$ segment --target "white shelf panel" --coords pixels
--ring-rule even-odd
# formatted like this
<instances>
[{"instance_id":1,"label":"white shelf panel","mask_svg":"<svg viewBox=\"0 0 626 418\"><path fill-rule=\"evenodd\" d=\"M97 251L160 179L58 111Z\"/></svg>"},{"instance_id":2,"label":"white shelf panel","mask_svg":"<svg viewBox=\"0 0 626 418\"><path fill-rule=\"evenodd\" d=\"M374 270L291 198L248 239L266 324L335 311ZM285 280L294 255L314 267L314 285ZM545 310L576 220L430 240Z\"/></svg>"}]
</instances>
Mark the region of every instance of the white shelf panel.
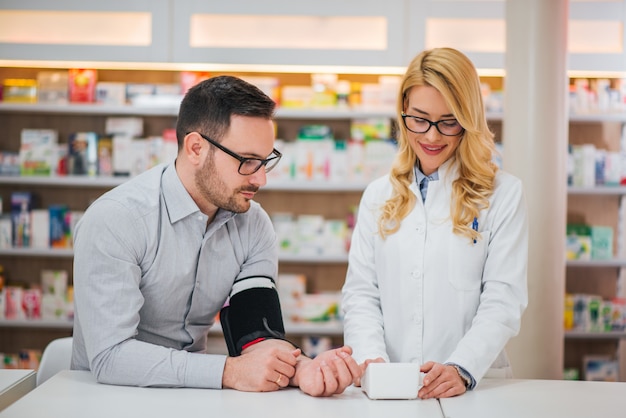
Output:
<instances>
[{"instance_id":1,"label":"white shelf panel","mask_svg":"<svg viewBox=\"0 0 626 418\"><path fill-rule=\"evenodd\" d=\"M340 119L380 118L395 118L396 114L395 109L391 108L330 108L321 108L317 109L313 108L307 108L303 109L295 108L282 108L278 107L275 115L277 119L327 119L331 120Z\"/></svg>"},{"instance_id":2,"label":"white shelf panel","mask_svg":"<svg viewBox=\"0 0 626 418\"><path fill-rule=\"evenodd\" d=\"M0 328L30 328L53 329L63 329L65 330L73 328L73 321L69 320L53 319L24 319L18 320L0 319Z\"/></svg>"},{"instance_id":3,"label":"white shelf panel","mask_svg":"<svg viewBox=\"0 0 626 418\"><path fill-rule=\"evenodd\" d=\"M0 249L0 256L38 257L59 258L69 258L73 257L73 249L31 248L9 248L7 249ZM333 255L308 255L286 254L279 255L279 262L288 263L318 263L322 264L337 263L345 263L349 260L347 254Z\"/></svg>"},{"instance_id":4,"label":"white shelf panel","mask_svg":"<svg viewBox=\"0 0 626 418\"><path fill-rule=\"evenodd\" d=\"M169 116L176 117L178 112L178 106L145 106L123 105L112 105L93 103L46 104L38 103L31 104L9 103L0 103L0 111L5 112L28 113L49 113L75 115L83 114L90 115L113 115L136 116Z\"/></svg>"},{"instance_id":5,"label":"white shelf panel","mask_svg":"<svg viewBox=\"0 0 626 418\"><path fill-rule=\"evenodd\" d=\"M566 267L609 267L613 268L626 267L626 260L616 259L612 259L608 260L566 260Z\"/></svg>"},{"instance_id":6,"label":"white shelf panel","mask_svg":"<svg viewBox=\"0 0 626 418\"><path fill-rule=\"evenodd\" d=\"M31 257L65 258L69 258L73 257L73 249L41 248L10 248L6 249L0 249L0 256L8 256Z\"/></svg>"},{"instance_id":7,"label":"white shelf panel","mask_svg":"<svg viewBox=\"0 0 626 418\"><path fill-rule=\"evenodd\" d=\"M78 114L101 115L171 116L175 118L178 114L178 106L120 105L111 105L92 103L48 104L33 103L35 104L4 103L0 102L0 112L30 113L50 113L74 115ZM342 119L384 117L395 118L395 109L385 108L351 109L329 108L325 109L299 108L284 108L278 107L275 116L279 119Z\"/></svg>"},{"instance_id":8,"label":"white shelf panel","mask_svg":"<svg viewBox=\"0 0 626 418\"><path fill-rule=\"evenodd\" d=\"M316 192L362 192L366 187L369 182L363 181L358 182L352 181L347 181L343 182L335 181L313 180L289 180L269 179L266 185L261 188L261 194L263 190L282 191Z\"/></svg>"},{"instance_id":9,"label":"white shelf panel","mask_svg":"<svg viewBox=\"0 0 626 418\"><path fill-rule=\"evenodd\" d=\"M67 176L0 176L0 184L25 185L41 186L76 187L87 187L110 188L121 184L129 179L128 177L81 176L75 175L69 175Z\"/></svg>"},{"instance_id":10,"label":"white shelf panel","mask_svg":"<svg viewBox=\"0 0 626 418\"><path fill-rule=\"evenodd\" d=\"M330 322L310 323L301 323L285 322L285 333L293 335L312 335L339 336L343 335L343 329L341 321L328 321ZM69 320L51 319L28 319L14 320L0 319L0 328L10 328L53 329L71 330L73 327L73 321ZM217 335L222 334L221 324L217 323L209 330L209 334Z\"/></svg>"},{"instance_id":11,"label":"white shelf panel","mask_svg":"<svg viewBox=\"0 0 626 418\"><path fill-rule=\"evenodd\" d=\"M348 259L348 254L328 255L312 255L290 254L279 254L279 262L284 263L347 263Z\"/></svg>"},{"instance_id":12,"label":"white shelf panel","mask_svg":"<svg viewBox=\"0 0 626 418\"><path fill-rule=\"evenodd\" d=\"M129 179L128 177L105 177L73 176L0 176L0 184L43 186L70 187L86 187L111 188L121 184ZM288 180L270 179L267 184L261 190L291 191L312 192L360 192L364 190L368 183L367 181L355 182L346 182L315 180Z\"/></svg>"},{"instance_id":13,"label":"white shelf panel","mask_svg":"<svg viewBox=\"0 0 626 418\"><path fill-rule=\"evenodd\" d=\"M46 104L37 103L29 104L0 102L0 112L33 113L47 113L76 115L80 114L95 115L158 116L167 116L176 117L178 113L178 106L146 105L112 105L92 103ZM386 118L396 118L396 108L326 108L284 108L278 107L274 116L278 119L323 119L331 120L342 119L355 119L381 117ZM486 117L490 120L503 120L503 112L488 112ZM592 115L582 120L598 120L593 118L602 118L604 115ZM622 119L626 121L626 115L621 115ZM609 115L612 119L617 116Z\"/></svg>"},{"instance_id":14,"label":"white shelf panel","mask_svg":"<svg viewBox=\"0 0 626 418\"><path fill-rule=\"evenodd\" d=\"M93 187L110 188L121 184L129 179L128 177L117 177L83 176L70 175L66 176L0 176L0 184L21 185L71 187ZM340 192L363 191L369 182L365 181L350 181L346 182L319 180L287 180L270 178L262 190L328 192ZM568 187L567 192L571 195L626 195L626 186L596 186L594 187Z\"/></svg>"},{"instance_id":15,"label":"white shelf panel","mask_svg":"<svg viewBox=\"0 0 626 418\"><path fill-rule=\"evenodd\" d=\"M622 195L626 195L626 187L622 186L605 186L583 187L576 187L570 186L567 190L569 195L614 195L618 196Z\"/></svg>"},{"instance_id":16,"label":"white shelf panel","mask_svg":"<svg viewBox=\"0 0 626 418\"><path fill-rule=\"evenodd\" d=\"M577 114L573 114L569 116L569 121L572 122L626 122L626 112L616 112L614 113L599 113Z\"/></svg>"},{"instance_id":17,"label":"white shelf panel","mask_svg":"<svg viewBox=\"0 0 626 418\"><path fill-rule=\"evenodd\" d=\"M565 331L564 335L566 339L582 339L605 340L613 340L626 339L626 331L595 332L577 331Z\"/></svg>"}]
</instances>

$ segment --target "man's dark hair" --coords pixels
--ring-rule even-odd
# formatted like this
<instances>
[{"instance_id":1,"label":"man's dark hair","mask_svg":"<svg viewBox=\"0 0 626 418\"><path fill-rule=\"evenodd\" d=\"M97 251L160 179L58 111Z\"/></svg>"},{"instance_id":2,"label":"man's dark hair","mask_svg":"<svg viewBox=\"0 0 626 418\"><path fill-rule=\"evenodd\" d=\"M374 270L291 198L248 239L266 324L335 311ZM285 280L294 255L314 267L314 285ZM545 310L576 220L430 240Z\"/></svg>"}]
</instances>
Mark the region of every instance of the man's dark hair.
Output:
<instances>
[{"instance_id":1,"label":"man's dark hair","mask_svg":"<svg viewBox=\"0 0 626 418\"><path fill-rule=\"evenodd\" d=\"M181 103L176 128L176 132L179 149L182 145L185 135L189 132L196 131L208 136L216 141L220 141L230 127L230 120L232 115L259 117L269 119L273 117L275 109L275 102L257 87L239 78L231 76L216 76L203 81L189 89Z\"/></svg>"}]
</instances>

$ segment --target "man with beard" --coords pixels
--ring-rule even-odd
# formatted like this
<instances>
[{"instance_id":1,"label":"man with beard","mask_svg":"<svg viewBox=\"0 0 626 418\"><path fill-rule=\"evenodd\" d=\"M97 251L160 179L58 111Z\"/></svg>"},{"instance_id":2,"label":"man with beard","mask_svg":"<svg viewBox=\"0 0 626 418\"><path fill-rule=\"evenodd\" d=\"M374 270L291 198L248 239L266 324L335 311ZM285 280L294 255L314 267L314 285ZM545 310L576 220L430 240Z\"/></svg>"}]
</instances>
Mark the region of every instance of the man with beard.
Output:
<instances>
[{"instance_id":1,"label":"man with beard","mask_svg":"<svg viewBox=\"0 0 626 418\"><path fill-rule=\"evenodd\" d=\"M72 369L91 370L99 382L118 385L209 388L231 388L244 391L275 391L290 384L313 396L329 396L340 393L361 374L349 347L330 350L311 360L286 339L274 280L277 275L277 251L276 236L268 215L252 198L266 182L266 173L278 163L282 154L274 148L275 132L272 119L276 104L257 88L235 77L221 76L203 81L189 90L182 101L177 122L178 155L174 163L155 167L104 194L90 206L76 228L74 246L74 276L75 310ZM219 311L230 356L206 353L207 333Z\"/></svg>"}]
</instances>

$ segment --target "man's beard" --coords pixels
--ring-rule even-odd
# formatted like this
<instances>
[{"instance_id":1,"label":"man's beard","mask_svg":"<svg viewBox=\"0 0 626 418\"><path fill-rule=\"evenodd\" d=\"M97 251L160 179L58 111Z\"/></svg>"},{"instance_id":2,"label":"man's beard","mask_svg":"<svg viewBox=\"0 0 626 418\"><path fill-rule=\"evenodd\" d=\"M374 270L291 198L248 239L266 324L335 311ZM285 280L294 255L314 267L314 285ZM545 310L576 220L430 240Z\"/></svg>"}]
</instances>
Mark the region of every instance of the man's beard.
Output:
<instances>
[{"instance_id":1,"label":"man's beard","mask_svg":"<svg viewBox=\"0 0 626 418\"><path fill-rule=\"evenodd\" d=\"M236 189L232 194L229 194L229 189L226 184L222 181L215 167L212 156L205 161L202 168L195 176L195 184L203 199L204 199L218 208L237 213L242 213L247 211L250 206L249 200L243 198L240 194L241 191L258 192L258 187L250 185Z\"/></svg>"}]
</instances>

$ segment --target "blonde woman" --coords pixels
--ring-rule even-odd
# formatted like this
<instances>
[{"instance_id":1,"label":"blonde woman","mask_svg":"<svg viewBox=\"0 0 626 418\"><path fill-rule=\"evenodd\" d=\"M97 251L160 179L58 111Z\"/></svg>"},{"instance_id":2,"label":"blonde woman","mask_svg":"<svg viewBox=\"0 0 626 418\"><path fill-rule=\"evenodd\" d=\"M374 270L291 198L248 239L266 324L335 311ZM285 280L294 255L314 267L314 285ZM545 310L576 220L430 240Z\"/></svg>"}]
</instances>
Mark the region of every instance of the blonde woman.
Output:
<instances>
[{"instance_id":1,"label":"blonde woman","mask_svg":"<svg viewBox=\"0 0 626 418\"><path fill-rule=\"evenodd\" d=\"M492 162L494 142L485 117L479 79L472 63L465 55L453 49L439 48L422 52L410 64L402 80L398 104L398 153L389 174L372 182L362 196L350 252L348 273L343 289L344 331L345 343L353 348L353 355L364 371L370 362L418 362L424 375L423 386L417 395L421 398L441 398L459 395L475 387L485 375L510 377L512 373L504 348L509 339L518 333L522 314L527 304L527 216L522 184L518 179L502 171Z\"/></svg>"}]
</instances>

